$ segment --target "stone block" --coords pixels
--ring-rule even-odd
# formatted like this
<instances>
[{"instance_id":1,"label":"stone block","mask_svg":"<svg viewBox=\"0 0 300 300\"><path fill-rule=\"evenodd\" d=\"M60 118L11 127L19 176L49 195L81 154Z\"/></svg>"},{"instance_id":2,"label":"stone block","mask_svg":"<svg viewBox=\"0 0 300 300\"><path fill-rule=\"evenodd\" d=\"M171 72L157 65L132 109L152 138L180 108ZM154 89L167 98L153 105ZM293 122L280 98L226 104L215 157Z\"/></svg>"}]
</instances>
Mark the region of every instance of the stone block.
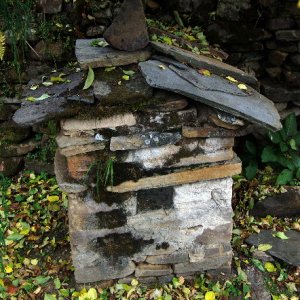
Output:
<instances>
[{"instance_id":1,"label":"stone block","mask_svg":"<svg viewBox=\"0 0 300 300\"><path fill-rule=\"evenodd\" d=\"M34 150L39 143L38 143L32 139L20 143L18 144L14 144L0 143L0 157L13 157L26 155L28 153Z\"/></svg>"},{"instance_id":2,"label":"stone block","mask_svg":"<svg viewBox=\"0 0 300 300\"><path fill-rule=\"evenodd\" d=\"M122 66L140 62L140 61L144 61L150 58L152 52L148 48L136 51L131 52L116 50L109 46L105 47L94 47L91 45L95 39L80 39L76 41L75 52L78 61L82 69L87 69L88 67L95 68L117 66ZM104 41L102 38L100 41Z\"/></svg>"},{"instance_id":3,"label":"stone block","mask_svg":"<svg viewBox=\"0 0 300 300\"><path fill-rule=\"evenodd\" d=\"M43 13L48 14L55 14L61 12L62 6L62 4L63 0L38 0L38 4L41 8Z\"/></svg>"},{"instance_id":4,"label":"stone block","mask_svg":"<svg viewBox=\"0 0 300 300\"><path fill-rule=\"evenodd\" d=\"M14 157L4 158L0 157L0 173L1 173L5 176L11 176L15 175L21 170L22 166L23 158L21 157Z\"/></svg>"},{"instance_id":5,"label":"stone block","mask_svg":"<svg viewBox=\"0 0 300 300\"><path fill-rule=\"evenodd\" d=\"M173 271L171 267L166 265L160 265L144 264L140 264L136 267L135 272L135 276L138 277L143 277L158 276L162 276L172 274Z\"/></svg>"},{"instance_id":6,"label":"stone block","mask_svg":"<svg viewBox=\"0 0 300 300\"><path fill-rule=\"evenodd\" d=\"M31 131L32 130L28 127L22 127L11 121L7 121L0 124L0 140L3 144L3 142L10 143L19 143L23 141L30 135Z\"/></svg>"},{"instance_id":7,"label":"stone block","mask_svg":"<svg viewBox=\"0 0 300 300\"><path fill-rule=\"evenodd\" d=\"M60 133L56 138L56 142L57 142L59 148L64 148L74 146L79 146L96 143L100 143L106 140L102 135L98 135L96 136L92 135L74 136L67 136Z\"/></svg>"},{"instance_id":8,"label":"stone block","mask_svg":"<svg viewBox=\"0 0 300 300\"><path fill-rule=\"evenodd\" d=\"M60 150L61 154L67 157L74 156L81 154L103 150L105 149L105 142L100 142L96 143L83 145L72 146L63 148Z\"/></svg>"},{"instance_id":9,"label":"stone block","mask_svg":"<svg viewBox=\"0 0 300 300\"><path fill-rule=\"evenodd\" d=\"M72 178L76 180L81 180L87 176L88 175L88 171L96 159L95 155L81 154L73 156L67 157L67 169L70 176Z\"/></svg>"},{"instance_id":10,"label":"stone block","mask_svg":"<svg viewBox=\"0 0 300 300\"><path fill-rule=\"evenodd\" d=\"M292 30L280 30L275 33L276 39L280 41L288 41L286 42L293 41L300 41L300 29L296 29Z\"/></svg>"},{"instance_id":11,"label":"stone block","mask_svg":"<svg viewBox=\"0 0 300 300\"><path fill-rule=\"evenodd\" d=\"M151 255L147 256L146 262L150 264L158 264L162 265L167 264L173 264L187 262L189 261L189 257L187 253L177 251L179 252L175 252L168 255Z\"/></svg>"},{"instance_id":12,"label":"stone block","mask_svg":"<svg viewBox=\"0 0 300 300\"><path fill-rule=\"evenodd\" d=\"M273 18L268 20L267 24L267 28L271 30L277 30L288 29L292 28L295 24L295 21L290 17L280 17L276 18Z\"/></svg>"}]
</instances>

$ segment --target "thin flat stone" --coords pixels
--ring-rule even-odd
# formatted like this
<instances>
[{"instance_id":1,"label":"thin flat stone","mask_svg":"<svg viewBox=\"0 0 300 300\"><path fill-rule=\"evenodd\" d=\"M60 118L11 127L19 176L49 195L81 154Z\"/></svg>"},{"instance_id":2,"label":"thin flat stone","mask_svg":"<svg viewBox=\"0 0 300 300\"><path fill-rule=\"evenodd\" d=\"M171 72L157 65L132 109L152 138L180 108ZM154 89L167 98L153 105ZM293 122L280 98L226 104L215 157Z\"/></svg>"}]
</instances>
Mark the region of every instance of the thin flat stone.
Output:
<instances>
[{"instance_id":1,"label":"thin flat stone","mask_svg":"<svg viewBox=\"0 0 300 300\"><path fill-rule=\"evenodd\" d=\"M149 38L146 23L146 17L145 17L143 4L141 0L125 0L121 6L119 14L114 18L112 23L103 35L106 41L113 47L120 50L129 51L134 51L145 48L149 42Z\"/></svg>"},{"instance_id":2,"label":"thin flat stone","mask_svg":"<svg viewBox=\"0 0 300 300\"><path fill-rule=\"evenodd\" d=\"M253 76L244 72L239 69L215 59L202 55L198 55L186 50L177 47L172 45L169 45L157 42L151 42L152 47L159 52L172 57L177 60L181 62L186 63L197 69L207 69L212 73L218 75L232 76L237 80L241 81L255 88L259 85L257 79Z\"/></svg>"},{"instance_id":3,"label":"thin flat stone","mask_svg":"<svg viewBox=\"0 0 300 300\"><path fill-rule=\"evenodd\" d=\"M281 239L273 236L273 234L276 234L276 231L267 230L263 230L257 234L253 234L245 240L251 245L259 246L257 245L262 244L269 244L273 246L270 250L266 251L273 256L278 258L286 262L291 265L299 267L300 265L300 232L294 230L286 231L285 234L289 239Z\"/></svg>"},{"instance_id":4,"label":"thin flat stone","mask_svg":"<svg viewBox=\"0 0 300 300\"><path fill-rule=\"evenodd\" d=\"M116 186L110 186L106 189L111 192L122 193L130 191L135 191L147 189L157 188L169 186L179 185L198 182L198 181L214 179L229 177L241 173L241 163L239 159L235 158L235 159L220 165L219 164L187 170L185 169L177 170L177 172L172 173L165 175L160 175L149 177L142 178L136 181L127 181L120 184Z\"/></svg>"},{"instance_id":5,"label":"thin flat stone","mask_svg":"<svg viewBox=\"0 0 300 300\"><path fill-rule=\"evenodd\" d=\"M170 133L148 132L150 133L132 135L130 136L124 136L112 137L110 143L110 151L125 150L130 150L148 148L153 147L157 147L170 144L175 144L181 140L181 133Z\"/></svg>"},{"instance_id":6,"label":"thin flat stone","mask_svg":"<svg viewBox=\"0 0 300 300\"><path fill-rule=\"evenodd\" d=\"M76 41L75 53L78 61L82 69L86 69L89 67L94 68L116 66L121 66L139 62L144 61L150 58L151 52L149 48L144 49L132 52L128 52L114 49L110 46L104 47L94 47L90 45L95 39L80 39ZM105 41L103 39L96 39L99 40Z\"/></svg>"},{"instance_id":7,"label":"thin flat stone","mask_svg":"<svg viewBox=\"0 0 300 300\"><path fill-rule=\"evenodd\" d=\"M236 85L225 79L217 75L205 76L201 75L194 69L181 65L184 70L178 68L174 71L174 65L171 66L155 60L150 60L146 62L139 63L139 66L149 85L153 87L168 90L182 94L195 100L215 108L245 119L251 122L272 130L278 130L283 127L280 122L280 117L274 105L274 103L250 87L247 87L247 93L240 90ZM188 77L189 81L182 78L182 71L186 79ZM175 62L174 64L179 64Z\"/></svg>"},{"instance_id":8,"label":"thin flat stone","mask_svg":"<svg viewBox=\"0 0 300 300\"><path fill-rule=\"evenodd\" d=\"M67 157L86 153L93 152L105 149L105 143L101 142L103 143L97 143L82 145L72 146L61 149L61 154Z\"/></svg>"}]
</instances>

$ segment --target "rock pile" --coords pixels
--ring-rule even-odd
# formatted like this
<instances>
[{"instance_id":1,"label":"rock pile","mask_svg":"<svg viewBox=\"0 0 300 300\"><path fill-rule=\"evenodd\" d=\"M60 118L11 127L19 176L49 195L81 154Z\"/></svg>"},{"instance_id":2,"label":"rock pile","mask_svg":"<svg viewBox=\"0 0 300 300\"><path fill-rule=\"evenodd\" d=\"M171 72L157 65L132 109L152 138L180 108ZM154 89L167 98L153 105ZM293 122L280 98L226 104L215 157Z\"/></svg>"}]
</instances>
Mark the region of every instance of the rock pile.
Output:
<instances>
[{"instance_id":1,"label":"rock pile","mask_svg":"<svg viewBox=\"0 0 300 300\"><path fill-rule=\"evenodd\" d=\"M135 276L142 282L167 281L175 275L192 275L208 269L211 273L230 270L232 253L230 244L232 225L231 195L232 191L232 175L240 173L241 165L233 151L234 137L248 133L254 123L273 129L280 128L279 116L272 102L258 94L254 89L244 83L246 92L237 87L242 77L248 79L255 84L255 80L235 68L212 61L208 76L167 57L156 56L149 60L152 51L146 49L135 52L125 52L106 47L93 48L90 41L78 39L76 55L83 68L94 67L95 79L93 86L93 94L97 102L82 113L72 118L66 118L61 121L61 130L57 138L58 148L55 159L55 171L60 187L69 194L70 203L69 212L71 245L76 281L83 282L117 279L125 283ZM234 71L237 83L215 74L225 74ZM256 114L256 105L261 105L261 115ZM205 59L199 56L198 63Z\"/></svg>"}]
</instances>

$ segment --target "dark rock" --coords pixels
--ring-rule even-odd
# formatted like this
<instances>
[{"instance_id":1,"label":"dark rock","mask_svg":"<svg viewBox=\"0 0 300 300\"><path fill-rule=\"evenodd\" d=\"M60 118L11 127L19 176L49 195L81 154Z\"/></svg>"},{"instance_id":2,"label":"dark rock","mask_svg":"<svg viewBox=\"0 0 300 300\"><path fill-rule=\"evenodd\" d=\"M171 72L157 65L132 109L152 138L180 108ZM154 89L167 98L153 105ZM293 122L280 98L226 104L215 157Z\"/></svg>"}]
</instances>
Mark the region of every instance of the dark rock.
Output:
<instances>
[{"instance_id":1,"label":"dark rock","mask_svg":"<svg viewBox=\"0 0 300 300\"><path fill-rule=\"evenodd\" d=\"M288 105L288 103L286 102L278 102L273 104L275 104L275 106L279 112L280 112L286 109Z\"/></svg>"},{"instance_id":2,"label":"dark rock","mask_svg":"<svg viewBox=\"0 0 300 300\"><path fill-rule=\"evenodd\" d=\"M171 56L175 59L181 62L189 64L195 68L200 69L207 69L213 73L213 74L231 76L238 80L246 83L253 87L257 87L257 79L254 77L234 67L219 61L219 60L214 59L201 55L197 55L189 51L187 51L177 47L164 44L157 42L150 42L154 49L165 54L166 55Z\"/></svg>"},{"instance_id":3,"label":"dark rock","mask_svg":"<svg viewBox=\"0 0 300 300\"><path fill-rule=\"evenodd\" d=\"M289 217L300 216L300 189L296 187L287 188L287 192L280 194L268 197L256 203L254 207L251 211L251 214L255 216L266 217L264 216L270 215L274 217Z\"/></svg>"},{"instance_id":4,"label":"dark rock","mask_svg":"<svg viewBox=\"0 0 300 300\"><path fill-rule=\"evenodd\" d=\"M29 140L22 143L16 144L12 144L0 143L0 157L14 157L26 155L28 153L34 150L38 144L37 142L33 140Z\"/></svg>"},{"instance_id":5,"label":"dark rock","mask_svg":"<svg viewBox=\"0 0 300 300\"><path fill-rule=\"evenodd\" d=\"M106 228L110 229L123 226L126 224L127 220L125 213L120 209L114 209L114 210L107 212L100 212L96 213L97 223L97 227L96 229L102 228Z\"/></svg>"},{"instance_id":6,"label":"dark rock","mask_svg":"<svg viewBox=\"0 0 300 300\"><path fill-rule=\"evenodd\" d=\"M62 8L62 4L63 0L38 0L38 6L39 6L43 13L48 14L55 14L61 12Z\"/></svg>"},{"instance_id":7,"label":"dark rock","mask_svg":"<svg viewBox=\"0 0 300 300\"><path fill-rule=\"evenodd\" d=\"M15 105L1 104L1 99L0 101L0 121L6 121L10 119L15 111L18 109L18 106Z\"/></svg>"},{"instance_id":8,"label":"dark rock","mask_svg":"<svg viewBox=\"0 0 300 300\"><path fill-rule=\"evenodd\" d=\"M16 175L22 168L23 157L19 157L1 158L0 156L0 173L1 173L5 176L11 176Z\"/></svg>"},{"instance_id":9,"label":"dark rock","mask_svg":"<svg viewBox=\"0 0 300 300\"><path fill-rule=\"evenodd\" d=\"M19 126L15 123L11 121L7 121L0 124L0 141L5 143L18 143L25 140L29 135L31 131L29 127L21 127Z\"/></svg>"},{"instance_id":10,"label":"dark rock","mask_svg":"<svg viewBox=\"0 0 300 300\"><path fill-rule=\"evenodd\" d=\"M135 74L131 76L129 80L123 80L122 77L125 74L119 69L106 73L104 69L95 70L95 80L93 84L94 94L96 99L100 100L100 105L105 105L112 106L118 104L122 105L126 103L140 103L151 98L153 94L153 90L146 82L144 78L140 72L135 68ZM128 65L127 70L133 68Z\"/></svg>"},{"instance_id":11,"label":"dark rock","mask_svg":"<svg viewBox=\"0 0 300 300\"><path fill-rule=\"evenodd\" d=\"M298 48L297 49L297 44L293 42L282 42L278 44L278 46L277 50L284 52L290 53L294 53L297 52Z\"/></svg>"},{"instance_id":12,"label":"dark rock","mask_svg":"<svg viewBox=\"0 0 300 300\"><path fill-rule=\"evenodd\" d=\"M85 90L81 90L73 91L72 95L68 96L67 95L67 100L73 102L71 101L77 102L81 102L89 104L93 104L95 101L93 91L93 89L89 89Z\"/></svg>"},{"instance_id":13,"label":"dark rock","mask_svg":"<svg viewBox=\"0 0 300 300\"><path fill-rule=\"evenodd\" d=\"M228 49L230 49L230 51L239 52L259 51L260 51L264 50L264 46L262 42L255 42L253 43L237 45L230 45Z\"/></svg>"},{"instance_id":14,"label":"dark rock","mask_svg":"<svg viewBox=\"0 0 300 300\"><path fill-rule=\"evenodd\" d=\"M279 115L273 103L268 99L261 95L252 88L247 87L249 94L242 91L237 86L226 79L216 75L207 76L203 76L193 69L179 64L175 61L173 65L164 64L159 61L152 60L138 64L148 83L153 87L164 89L179 93L205 104L258 124L267 128L275 130L281 128ZM179 66L176 69L175 65Z\"/></svg>"},{"instance_id":15,"label":"dark rock","mask_svg":"<svg viewBox=\"0 0 300 300\"><path fill-rule=\"evenodd\" d=\"M292 18L287 16L288 17L281 17L269 19L267 23L267 28L271 30L273 30L288 29L292 28L295 24L295 22Z\"/></svg>"},{"instance_id":16,"label":"dark rock","mask_svg":"<svg viewBox=\"0 0 300 300\"><path fill-rule=\"evenodd\" d=\"M52 164L37 160L32 160L25 157L25 167L23 167L27 170L29 170L39 174L39 173L44 172L50 175L56 175L54 171L54 165ZM67 192L69 192L68 190Z\"/></svg>"},{"instance_id":17,"label":"dark rock","mask_svg":"<svg viewBox=\"0 0 300 300\"><path fill-rule=\"evenodd\" d=\"M220 0L218 2L216 14L220 17L231 21L239 21L240 19L240 12L249 10L251 7L251 1L249 0L243 0L239 1L231 0Z\"/></svg>"},{"instance_id":18,"label":"dark rock","mask_svg":"<svg viewBox=\"0 0 300 300\"><path fill-rule=\"evenodd\" d=\"M270 50L274 50L278 48L278 43L274 40L267 40L265 43L265 47Z\"/></svg>"},{"instance_id":19,"label":"dark rock","mask_svg":"<svg viewBox=\"0 0 300 300\"><path fill-rule=\"evenodd\" d=\"M167 187L163 188L154 189L146 190L141 190L137 192L137 213L150 210L163 209L169 209L173 208L173 197L174 191L173 187Z\"/></svg>"},{"instance_id":20,"label":"dark rock","mask_svg":"<svg viewBox=\"0 0 300 300\"><path fill-rule=\"evenodd\" d=\"M102 25L97 25L99 26L92 26L87 29L86 35L89 37L94 37L99 36L103 34L106 28L106 27Z\"/></svg>"},{"instance_id":21,"label":"dark rock","mask_svg":"<svg viewBox=\"0 0 300 300\"><path fill-rule=\"evenodd\" d=\"M300 232L293 230L286 231L285 234L289 239L281 239L272 235L277 233L276 231L268 230L263 230L257 234L253 234L245 240L246 242L257 247L260 244L268 244L273 245L271 249L266 252L284 261L291 265L299 267L300 265Z\"/></svg>"},{"instance_id":22,"label":"dark rock","mask_svg":"<svg viewBox=\"0 0 300 300\"><path fill-rule=\"evenodd\" d=\"M262 84L262 88L264 95L265 95L274 102L284 102L297 101L300 97L300 89L289 89L283 86L280 86L277 84L272 83L268 81L263 81Z\"/></svg>"},{"instance_id":23,"label":"dark rock","mask_svg":"<svg viewBox=\"0 0 300 300\"><path fill-rule=\"evenodd\" d=\"M262 273L256 268L251 266L246 268L245 271L247 275L249 281L251 285L251 299L254 300L263 300L261 299L267 300L271 300L271 295L267 288L266 287L264 281L264 277Z\"/></svg>"},{"instance_id":24,"label":"dark rock","mask_svg":"<svg viewBox=\"0 0 300 300\"><path fill-rule=\"evenodd\" d=\"M275 66L281 66L285 60L288 54L280 51L274 50L276 51L273 51L269 54L268 59L271 64Z\"/></svg>"},{"instance_id":25,"label":"dark rock","mask_svg":"<svg viewBox=\"0 0 300 300\"><path fill-rule=\"evenodd\" d=\"M89 67L96 68L103 67L120 66L127 65L138 62L147 60L151 56L151 52L148 48L140 50L133 52L127 52L114 49L108 46L106 47L95 47L90 44L96 39L94 39L80 39L76 41L75 53L81 68L86 69ZM97 39L97 40L101 41L105 41L102 39Z\"/></svg>"},{"instance_id":26,"label":"dark rock","mask_svg":"<svg viewBox=\"0 0 300 300\"><path fill-rule=\"evenodd\" d=\"M32 59L46 61L50 61L54 60L61 61L64 59L63 56L63 45L61 41L53 42L47 42L43 40L40 40L34 48L34 51L31 50L30 55Z\"/></svg>"},{"instance_id":27,"label":"dark rock","mask_svg":"<svg viewBox=\"0 0 300 300\"><path fill-rule=\"evenodd\" d=\"M280 67L269 67L271 68L267 68L265 69L269 76L273 79L279 79L282 72L282 68Z\"/></svg>"},{"instance_id":28,"label":"dark rock","mask_svg":"<svg viewBox=\"0 0 300 300\"><path fill-rule=\"evenodd\" d=\"M292 87L300 87L300 72L296 72L286 71L286 69L283 73L284 75L284 77L288 85Z\"/></svg>"},{"instance_id":29,"label":"dark rock","mask_svg":"<svg viewBox=\"0 0 300 300\"><path fill-rule=\"evenodd\" d=\"M291 62L292 63L298 66L300 66L300 53L292 55L289 57L289 58Z\"/></svg>"},{"instance_id":30,"label":"dark rock","mask_svg":"<svg viewBox=\"0 0 300 300\"><path fill-rule=\"evenodd\" d=\"M293 107L289 108L280 112L280 116L281 120L284 120L287 116L291 114L295 114L295 115L297 118L300 114L300 108L298 107Z\"/></svg>"},{"instance_id":31,"label":"dark rock","mask_svg":"<svg viewBox=\"0 0 300 300\"><path fill-rule=\"evenodd\" d=\"M122 5L119 15L114 19L110 27L105 31L104 36L105 40L113 47L120 50L129 51L134 51L145 48L149 44L149 39L144 12L143 5L141 0L125 0Z\"/></svg>"},{"instance_id":32,"label":"dark rock","mask_svg":"<svg viewBox=\"0 0 300 300\"><path fill-rule=\"evenodd\" d=\"M275 33L276 39L280 41L288 41L286 42L293 41L300 41L300 29L298 30L280 30Z\"/></svg>"}]
</instances>

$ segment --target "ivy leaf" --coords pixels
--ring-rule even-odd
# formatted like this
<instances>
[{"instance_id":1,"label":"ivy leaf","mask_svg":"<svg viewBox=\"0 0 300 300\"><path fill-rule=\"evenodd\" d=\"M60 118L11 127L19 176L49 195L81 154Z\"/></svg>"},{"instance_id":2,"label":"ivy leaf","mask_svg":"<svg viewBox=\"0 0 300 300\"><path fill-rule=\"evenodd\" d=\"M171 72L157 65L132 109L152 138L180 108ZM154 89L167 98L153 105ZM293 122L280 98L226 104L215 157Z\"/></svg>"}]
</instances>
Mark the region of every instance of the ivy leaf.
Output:
<instances>
[{"instance_id":1,"label":"ivy leaf","mask_svg":"<svg viewBox=\"0 0 300 300\"><path fill-rule=\"evenodd\" d=\"M45 294L44 296L44 300L57 300L57 298L55 294Z\"/></svg>"},{"instance_id":2,"label":"ivy leaf","mask_svg":"<svg viewBox=\"0 0 300 300\"><path fill-rule=\"evenodd\" d=\"M287 136L293 136L297 134L297 122L295 114L294 113L287 116L284 121L284 125Z\"/></svg>"},{"instance_id":3,"label":"ivy leaf","mask_svg":"<svg viewBox=\"0 0 300 300\"><path fill-rule=\"evenodd\" d=\"M270 146L266 146L263 150L262 155L261 153L261 158L263 163L268 162L276 162L277 160L277 156L276 149L274 147Z\"/></svg>"},{"instance_id":4,"label":"ivy leaf","mask_svg":"<svg viewBox=\"0 0 300 300\"><path fill-rule=\"evenodd\" d=\"M252 259L253 264L254 264L257 269L263 272L265 272L264 266L263 265L261 261L257 259Z\"/></svg>"},{"instance_id":5,"label":"ivy leaf","mask_svg":"<svg viewBox=\"0 0 300 300\"><path fill-rule=\"evenodd\" d=\"M246 85L244 84L238 84L238 88L241 90L247 90L248 89Z\"/></svg>"},{"instance_id":6,"label":"ivy leaf","mask_svg":"<svg viewBox=\"0 0 300 300\"><path fill-rule=\"evenodd\" d=\"M234 78L230 76L228 76L225 78L232 82L237 83L238 81Z\"/></svg>"},{"instance_id":7,"label":"ivy leaf","mask_svg":"<svg viewBox=\"0 0 300 300\"><path fill-rule=\"evenodd\" d=\"M282 153L283 151L283 153L288 151L289 150L288 145L284 142L280 142L279 146L280 144L280 149Z\"/></svg>"},{"instance_id":8,"label":"ivy leaf","mask_svg":"<svg viewBox=\"0 0 300 300\"><path fill-rule=\"evenodd\" d=\"M296 141L294 139L290 139L289 142L289 144L292 150L297 150L297 148Z\"/></svg>"},{"instance_id":9,"label":"ivy leaf","mask_svg":"<svg viewBox=\"0 0 300 300\"><path fill-rule=\"evenodd\" d=\"M245 144L246 148L250 154L251 153L252 155L256 155L257 151L256 145L251 141L247 140Z\"/></svg>"},{"instance_id":10,"label":"ivy leaf","mask_svg":"<svg viewBox=\"0 0 300 300\"><path fill-rule=\"evenodd\" d=\"M61 287L61 283L59 278L58 277L54 279L55 290L56 289L60 289Z\"/></svg>"},{"instance_id":11,"label":"ivy leaf","mask_svg":"<svg viewBox=\"0 0 300 300\"><path fill-rule=\"evenodd\" d=\"M123 72L125 75L132 76L136 73L135 72L131 70L123 70Z\"/></svg>"},{"instance_id":12,"label":"ivy leaf","mask_svg":"<svg viewBox=\"0 0 300 300\"><path fill-rule=\"evenodd\" d=\"M270 139L273 143L278 144L282 141L282 139L281 135L279 131L275 132L268 132L268 135Z\"/></svg>"},{"instance_id":13,"label":"ivy leaf","mask_svg":"<svg viewBox=\"0 0 300 300\"><path fill-rule=\"evenodd\" d=\"M10 235L6 238L6 240L17 241L23 238L25 236L17 233L14 233Z\"/></svg>"},{"instance_id":14,"label":"ivy leaf","mask_svg":"<svg viewBox=\"0 0 300 300\"><path fill-rule=\"evenodd\" d=\"M258 166L257 162L255 160L251 160L248 165L245 169L245 175L248 180L250 180L254 178L257 172Z\"/></svg>"},{"instance_id":15,"label":"ivy leaf","mask_svg":"<svg viewBox=\"0 0 300 300\"><path fill-rule=\"evenodd\" d=\"M279 185L285 185L293 179L293 173L292 171L288 169L284 169L278 176L276 180L276 184Z\"/></svg>"},{"instance_id":16,"label":"ivy leaf","mask_svg":"<svg viewBox=\"0 0 300 300\"><path fill-rule=\"evenodd\" d=\"M258 246L258 250L261 251L266 251L271 249L272 247L272 245L268 244L259 244Z\"/></svg>"},{"instance_id":17,"label":"ivy leaf","mask_svg":"<svg viewBox=\"0 0 300 300\"><path fill-rule=\"evenodd\" d=\"M265 269L270 273L275 272L277 270L275 266L270 262L266 262L264 266Z\"/></svg>"},{"instance_id":18,"label":"ivy leaf","mask_svg":"<svg viewBox=\"0 0 300 300\"><path fill-rule=\"evenodd\" d=\"M127 75L123 75L122 78L127 81L131 78Z\"/></svg>"},{"instance_id":19,"label":"ivy leaf","mask_svg":"<svg viewBox=\"0 0 300 300\"><path fill-rule=\"evenodd\" d=\"M281 239L285 240L289 239L285 234L284 232L278 232L275 234L273 234L273 236Z\"/></svg>"},{"instance_id":20,"label":"ivy leaf","mask_svg":"<svg viewBox=\"0 0 300 300\"><path fill-rule=\"evenodd\" d=\"M93 83L94 81L94 72L92 68L90 66L88 72L88 73L83 89L84 90L88 89Z\"/></svg>"}]
</instances>

